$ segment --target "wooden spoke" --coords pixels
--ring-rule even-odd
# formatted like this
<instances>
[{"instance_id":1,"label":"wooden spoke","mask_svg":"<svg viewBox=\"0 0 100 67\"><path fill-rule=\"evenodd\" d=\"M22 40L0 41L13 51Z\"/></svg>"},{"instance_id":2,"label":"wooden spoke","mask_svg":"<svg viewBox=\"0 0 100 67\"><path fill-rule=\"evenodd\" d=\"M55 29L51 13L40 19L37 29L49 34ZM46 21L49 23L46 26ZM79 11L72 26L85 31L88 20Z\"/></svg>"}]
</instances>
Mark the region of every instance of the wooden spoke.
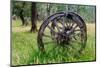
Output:
<instances>
[{"instance_id":1,"label":"wooden spoke","mask_svg":"<svg viewBox=\"0 0 100 67\"><path fill-rule=\"evenodd\" d=\"M72 22L71 27L73 27L75 23L76 22Z\"/></svg>"},{"instance_id":2,"label":"wooden spoke","mask_svg":"<svg viewBox=\"0 0 100 67\"><path fill-rule=\"evenodd\" d=\"M70 27L71 25L71 20L70 19L66 19L66 23L67 27Z\"/></svg>"},{"instance_id":3,"label":"wooden spoke","mask_svg":"<svg viewBox=\"0 0 100 67\"><path fill-rule=\"evenodd\" d=\"M72 28L73 32L78 26L79 25L74 25L76 26Z\"/></svg>"},{"instance_id":4,"label":"wooden spoke","mask_svg":"<svg viewBox=\"0 0 100 67\"><path fill-rule=\"evenodd\" d=\"M65 28L67 25L67 28L69 24L67 23L69 22L67 18L66 17L64 18Z\"/></svg>"},{"instance_id":5,"label":"wooden spoke","mask_svg":"<svg viewBox=\"0 0 100 67\"><path fill-rule=\"evenodd\" d=\"M74 36L72 37L76 40L78 39Z\"/></svg>"},{"instance_id":6,"label":"wooden spoke","mask_svg":"<svg viewBox=\"0 0 100 67\"><path fill-rule=\"evenodd\" d=\"M76 29L73 31L80 31L80 32L84 29L79 28L81 29Z\"/></svg>"},{"instance_id":7,"label":"wooden spoke","mask_svg":"<svg viewBox=\"0 0 100 67\"><path fill-rule=\"evenodd\" d=\"M51 38L51 36L44 34L42 35L49 38Z\"/></svg>"},{"instance_id":8,"label":"wooden spoke","mask_svg":"<svg viewBox=\"0 0 100 67\"><path fill-rule=\"evenodd\" d=\"M79 29L75 30L73 31L82 31Z\"/></svg>"},{"instance_id":9,"label":"wooden spoke","mask_svg":"<svg viewBox=\"0 0 100 67\"><path fill-rule=\"evenodd\" d=\"M55 25L58 31L60 32L60 29L58 25L56 20L55 19L53 23L55 24Z\"/></svg>"},{"instance_id":10,"label":"wooden spoke","mask_svg":"<svg viewBox=\"0 0 100 67\"><path fill-rule=\"evenodd\" d=\"M79 33L73 33L73 36L79 36L81 34Z\"/></svg>"},{"instance_id":11,"label":"wooden spoke","mask_svg":"<svg viewBox=\"0 0 100 67\"><path fill-rule=\"evenodd\" d=\"M65 25L65 20L66 19L62 18L62 22L61 23L63 27L64 30L66 26Z\"/></svg>"},{"instance_id":12,"label":"wooden spoke","mask_svg":"<svg viewBox=\"0 0 100 67\"><path fill-rule=\"evenodd\" d=\"M51 30L49 31L52 31L53 33L57 33L55 30L48 25L47 27Z\"/></svg>"},{"instance_id":13,"label":"wooden spoke","mask_svg":"<svg viewBox=\"0 0 100 67\"><path fill-rule=\"evenodd\" d=\"M71 23L72 23L70 19L69 22L67 23L69 23L68 27L71 27Z\"/></svg>"},{"instance_id":14,"label":"wooden spoke","mask_svg":"<svg viewBox=\"0 0 100 67\"><path fill-rule=\"evenodd\" d=\"M80 44L81 43L81 39L79 42L79 39L74 40L76 39L70 41L72 42L69 43L73 43L76 44L74 43ZM74 38L74 37L73 36L73 38Z\"/></svg>"}]
</instances>

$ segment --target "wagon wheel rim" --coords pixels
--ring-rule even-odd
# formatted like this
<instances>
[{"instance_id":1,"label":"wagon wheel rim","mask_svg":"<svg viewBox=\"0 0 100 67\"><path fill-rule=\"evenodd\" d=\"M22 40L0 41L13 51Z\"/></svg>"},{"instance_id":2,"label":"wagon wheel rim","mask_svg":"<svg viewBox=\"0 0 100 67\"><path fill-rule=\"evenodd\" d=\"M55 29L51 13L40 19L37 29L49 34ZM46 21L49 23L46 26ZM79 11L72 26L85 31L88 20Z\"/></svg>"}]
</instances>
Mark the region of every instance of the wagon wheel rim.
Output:
<instances>
[{"instance_id":1,"label":"wagon wheel rim","mask_svg":"<svg viewBox=\"0 0 100 67\"><path fill-rule=\"evenodd\" d=\"M65 28L68 27L72 29L68 30L66 33L70 32L70 30L74 31L72 33L70 33L71 34L71 37L70 38L71 38L71 40L70 39L68 45L64 45L64 44L62 44L64 48L66 47L68 50L67 51L71 49L75 49L80 46L80 49L77 50L76 53L77 51L83 51L81 50L81 45L80 44L82 44L82 41L84 41L82 40L82 36L81 36L82 34L81 33L83 33L83 29L78 26L79 25L74 22L74 21L70 20L70 19L66 20L67 23L62 23L63 21L61 23L62 24L62 28L61 27L59 27L57 25L54 26L58 29L58 33L60 30L59 29L62 29L62 32ZM79 44L77 47L74 46L72 46L75 45L75 43ZM77 35L79 38L77 38ZM79 41L79 40L82 40L82 41ZM70 52L72 52L71 50ZM54 23L54 22L53 22ZM65 35L66 36L66 35ZM74 43L73 43L74 42ZM72 43L73 43L73 44ZM83 47L82 47L83 48Z\"/></svg>"},{"instance_id":2,"label":"wagon wheel rim","mask_svg":"<svg viewBox=\"0 0 100 67\"><path fill-rule=\"evenodd\" d=\"M71 19L65 17L65 15L61 16L58 16L52 20L48 19L47 23L48 21L48 24L44 29L45 32L47 27L49 30L49 34L50 32L49 36L47 32L47 34L43 32L42 34L41 32L42 38L41 36L42 42L38 44L42 44L44 52L45 50L46 52L46 48L47 49L50 47L46 47L44 46L48 44L46 43L49 43L48 45L52 45L50 43L54 43L53 44L54 47L56 44L56 47L60 45L58 45L59 43L62 48L62 44L65 49L67 48L68 49L67 52L69 49L69 52L72 52L73 49L75 49L74 51L75 51L77 47L79 47L80 45L80 49L79 49L75 52L80 51L82 51L82 47L83 48L81 44L84 44L85 43L85 39L81 39L86 37L85 36L84 34L83 34L85 30L83 29L85 28L80 28L80 27L76 22ZM69 41L67 39L68 42L66 42L65 41L67 40L61 41L64 39L62 38L61 37L60 41L58 36L58 40L57 37L59 33L59 37L60 36L64 36L62 37L67 36L66 35L66 34L65 35L62 35L61 33L69 33L70 31L70 34L67 34L68 36L70 36L69 39ZM52 41L51 42L43 42L47 40L48 39L43 40L43 37L51 38ZM79 45L76 47L73 47L73 44L74 46L77 45L76 43L75 45L76 41L78 44L78 42L80 40ZM65 32L65 29L68 29L68 28L70 29L66 31L68 32ZM53 22L55 24L54 27L52 26ZM57 23L59 23L63 26L61 26ZM80 39L77 38L76 36L80 37L78 38ZM66 43L62 43L64 42L65 42ZM65 44L67 43L68 45ZM62 32L60 33L58 32ZM52 49L54 49L53 47Z\"/></svg>"}]
</instances>

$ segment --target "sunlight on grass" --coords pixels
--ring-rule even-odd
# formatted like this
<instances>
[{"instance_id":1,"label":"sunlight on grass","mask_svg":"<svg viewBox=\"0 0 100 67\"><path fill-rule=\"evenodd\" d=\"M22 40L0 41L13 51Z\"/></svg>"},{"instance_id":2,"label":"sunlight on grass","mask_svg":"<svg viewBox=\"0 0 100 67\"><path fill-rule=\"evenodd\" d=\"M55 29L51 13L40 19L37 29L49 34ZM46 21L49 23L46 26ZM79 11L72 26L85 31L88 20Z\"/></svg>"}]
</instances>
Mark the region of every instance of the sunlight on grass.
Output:
<instances>
[{"instance_id":1,"label":"sunlight on grass","mask_svg":"<svg viewBox=\"0 0 100 67\"><path fill-rule=\"evenodd\" d=\"M95 24L87 24L87 32L88 30L87 34L88 32L87 36L88 38L86 47L83 54L81 55L79 56L81 57L76 58L70 55L71 54L67 54L66 55L67 51L63 51L63 49L54 50L48 51L44 54L40 53L38 49L37 40L37 34L39 33L35 32L37 33L31 33L29 32L31 27L30 25L26 26L21 26L21 21L19 20L12 22L12 64L15 65L20 65L35 64L40 64L51 63L55 63L70 62L85 61L91 61L95 60ZM38 30L41 24L40 22L36 22L39 24L37 24L38 28Z\"/></svg>"}]
</instances>

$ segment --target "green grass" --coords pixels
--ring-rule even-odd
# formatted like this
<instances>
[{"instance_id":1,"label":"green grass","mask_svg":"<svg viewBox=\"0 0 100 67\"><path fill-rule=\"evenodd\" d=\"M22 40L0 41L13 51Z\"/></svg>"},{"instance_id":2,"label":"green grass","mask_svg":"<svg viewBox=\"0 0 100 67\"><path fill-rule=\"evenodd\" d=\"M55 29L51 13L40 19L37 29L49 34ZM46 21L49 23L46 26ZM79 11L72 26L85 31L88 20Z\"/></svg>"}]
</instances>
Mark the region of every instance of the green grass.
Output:
<instances>
[{"instance_id":1,"label":"green grass","mask_svg":"<svg viewBox=\"0 0 100 67\"><path fill-rule=\"evenodd\" d=\"M48 51L47 50L45 54L40 53L38 49L37 40L37 32L35 33L31 33L29 32L30 28L30 24L29 26L21 26L21 21L19 20L15 21L13 21L12 26L12 65L20 65L35 64L40 64L55 63L70 62L86 61L91 61L95 60L95 25L93 24L87 24L88 32L88 38L86 47L83 54L82 54L78 57L72 57L74 56L69 54L71 53L67 53L69 52L63 50L62 47L60 50L59 48L56 50L52 50ZM38 28L39 28L41 24L38 24Z\"/></svg>"}]
</instances>

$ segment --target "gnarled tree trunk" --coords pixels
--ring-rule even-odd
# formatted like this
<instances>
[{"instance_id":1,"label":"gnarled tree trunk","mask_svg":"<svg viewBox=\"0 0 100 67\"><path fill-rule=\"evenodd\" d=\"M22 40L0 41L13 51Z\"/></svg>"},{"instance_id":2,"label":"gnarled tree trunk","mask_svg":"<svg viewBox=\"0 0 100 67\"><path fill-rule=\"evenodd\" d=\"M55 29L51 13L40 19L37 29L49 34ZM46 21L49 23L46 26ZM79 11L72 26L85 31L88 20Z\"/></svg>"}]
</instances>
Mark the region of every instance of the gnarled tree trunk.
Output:
<instances>
[{"instance_id":1,"label":"gnarled tree trunk","mask_svg":"<svg viewBox=\"0 0 100 67\"><path fill-rule=\"evenodd\" d=\"M31 24L32 24L31 28L31 32L36 32L37 31L36 18L37 14L36 9L36 3L34 2L32 2L31 7Z\"/></svg>"}]
</instances>

